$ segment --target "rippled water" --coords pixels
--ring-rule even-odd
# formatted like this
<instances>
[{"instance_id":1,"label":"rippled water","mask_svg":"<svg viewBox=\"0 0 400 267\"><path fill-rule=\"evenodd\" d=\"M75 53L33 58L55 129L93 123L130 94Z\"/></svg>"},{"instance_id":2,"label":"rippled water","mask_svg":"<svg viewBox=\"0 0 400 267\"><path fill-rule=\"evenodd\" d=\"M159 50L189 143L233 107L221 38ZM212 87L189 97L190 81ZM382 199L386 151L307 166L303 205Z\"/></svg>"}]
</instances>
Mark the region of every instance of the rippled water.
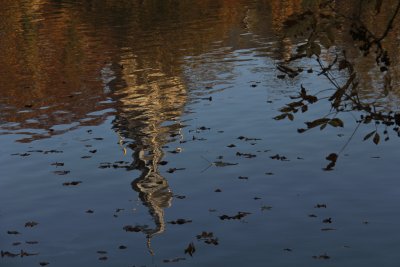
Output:
<instances>
[{"instance_id":1,"label":"rippled water","mask_svg":"<svg viewBox=\"0 0 400 267\"><path fill-rule=\"evenodd\" d=\"M334 171L323 171L326 155L341 149L353 133L356 123L350 114L344 114L345 127L297 134L296 129L330 108L322 104L316 105L310 112L298 115L294 121L276 121L272 119L302 84L313 92L329 84L319 73L303 73L293 79L277 79L276 62L289 57L294 47L293 40L282 37L282 23L290 15L301 10L307 1L155 1L19 1L3 0L0 12L0 164L0 232L1 266L38 266L47 262L52 266L252 266L397 266L400 235L397 230L399 215L398 148L400 144L395 136L377 146L361 140L371 129L371 125L362 125L346 147ZM373 84L376 76L369 67L375 63L353 55L360 63L360 74L366 84ZM398 92L394 90L378 101L392 109L398 109ZM365 88L365 98L380 96L374 88ZM196 250L192 257L184 251L192 241ZM314 61L304 61L305 68L318 68ZM393 37L391 45L396 48L399 39ZM25 256L8 257L7 252ZM40 254L29 256L21 251ZM38 222L31 228L28 222Z\"/></svg>"}]
</instances>

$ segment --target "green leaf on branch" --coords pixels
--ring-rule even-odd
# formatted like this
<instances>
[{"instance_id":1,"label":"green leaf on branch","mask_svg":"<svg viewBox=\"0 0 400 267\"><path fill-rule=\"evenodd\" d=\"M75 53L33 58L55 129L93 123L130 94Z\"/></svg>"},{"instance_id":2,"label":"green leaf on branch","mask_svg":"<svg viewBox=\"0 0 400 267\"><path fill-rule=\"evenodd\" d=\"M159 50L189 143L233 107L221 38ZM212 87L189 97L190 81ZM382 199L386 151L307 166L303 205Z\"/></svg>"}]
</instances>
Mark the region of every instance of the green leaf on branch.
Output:
<instances>
[{"instance_id":1,"label":"green leaf on branch","mask_svg":"<svg viewBox=\"0 0 400 267\"><path fill-rule=\"evenodd\" d=\"M276 120L281 120L287 117L287 113L284 113L275 117L273 118Z\"/></svg>"},{"instance_id":2,"label":"green leaf on branch","mask_svg":"<svg viewBox=\"0 0 400 267\"><path fill-rule=\"evenodd\" d=\"M322 119L317 119L311 122L305 122L305 123L309 129L325 124L329 122L331 120L327 118L320 118Z\"/></svg>"},{"instance_id":3,"label":"green leaf on branch","mask_svg":"<svg viewBox=\"0 0 400 267\"><path fill-rule=\"evenodd\" d=\"M331 119L329 122L330 125L334 127L344 127L344 125L343 121L337 118L333 118L335 119Z\"/></svg>"},{"instance_id":4,"label":"green leaf on branch","mask_svg":"<svg viewBox=\"0 0 400 267\"><path fill-rule=\"evenodd\" d=\"M377 131L373 131L369 133L364 137L363 141L364 140L365 141L369 139L371 136L372 138L372 135Z\"/></svg>"}]
</instances>

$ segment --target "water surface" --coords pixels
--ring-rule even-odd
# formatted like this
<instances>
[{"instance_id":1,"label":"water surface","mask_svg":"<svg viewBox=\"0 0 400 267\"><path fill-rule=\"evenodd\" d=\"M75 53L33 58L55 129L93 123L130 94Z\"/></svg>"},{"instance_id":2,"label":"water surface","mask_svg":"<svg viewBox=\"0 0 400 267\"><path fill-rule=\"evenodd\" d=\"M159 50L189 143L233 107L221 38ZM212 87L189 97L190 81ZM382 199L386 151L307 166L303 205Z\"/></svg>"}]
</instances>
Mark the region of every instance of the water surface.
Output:
<instances>
[{"instance_id":1,"label":"water surface","mask_svg":"<svg viewBox=\"0 0 400 267\"><path fill-rule=\"evenodd\" d=\"M394 132L391 140L377 145L362 140L371 129L371 125L362 125L345 148L334 171L324 172L326 154L341 150L356 128L355 118L344 113L345 127L297 134L296 129L328 110L329 105L317 104L310 112L298 115L294 121L273 119L302 85L314 92L330 84L316 72L301 74L293 79L279 79L276 63L289 57L296 44L294 39L284 37L282 23L292 14L304 9L308 1L154 1L18 1L4 0L0 12L0 137L1 146L0 163L0 250L18 254L22 251L39 255L0 258L2 266L33 266L48 262L52 266L266 266L397 266L400 235L397 230L399 194L397 151L400 144ZM350 42L343 42L351 57L358 61L359 72L365 85L373 84L378 76L373 70L374 61L361 57ZM382 105L395 110L398 106L398 93L395 89L384 97L375 86L364 86L363 97L379 100ZM398 47L398 28L390 35L389 46ZM301 61L302 67L317 69L316 61ZM196 249L193 255L185 254L185 250L192 241ZM397 84L397 68L393 68L393 81ZM38 222L34 227L25 227L26 222ZM355 7L341 3L347 12ZM391 59L397 63L396 52Z\"/></svg>"}]
</instances>

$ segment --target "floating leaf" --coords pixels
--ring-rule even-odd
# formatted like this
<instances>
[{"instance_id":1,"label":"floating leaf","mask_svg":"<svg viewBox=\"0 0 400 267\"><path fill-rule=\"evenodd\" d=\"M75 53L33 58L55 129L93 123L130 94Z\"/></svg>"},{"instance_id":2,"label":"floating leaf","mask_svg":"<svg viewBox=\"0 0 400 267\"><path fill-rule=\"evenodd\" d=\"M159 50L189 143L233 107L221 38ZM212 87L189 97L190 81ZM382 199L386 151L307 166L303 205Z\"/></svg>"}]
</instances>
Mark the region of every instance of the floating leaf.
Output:
<instances>
[{"instance_id":1,"label":"floating leaf","mask_svg":"<svg viewBox=\"0 0 400 267\"><path fill-rule=\"evenodd\" d=\"M36 256L40 254L38 253L30 253L23 250L21 250L20 255L21 257L28 256Z\"/></svg>"},{"instance_id":2,"label":"floating leaf","mask_svg":"<svg viewBox=\"0 0 400 267\"><path fill-rule=\"evenodd\" d=\"M380 141L380 135L377 133L375 133L375 135L373 139L373 141L377 146Z\"/></svg>"},{"instance_id":3,"label":"floating leaf","mask_svg":"<svg viewBox=\"0 0 400 267\"><path fill-rule=\"evenodd\" d=\"M325 219L324 218L323 223L330 223L328 224L332 223L332 218L331 219L330 217Z\"/></svg>"},{"instance_id":4,"label":"floating leaf","mask_svg":"<svg viewBox=\"0 0 400 267\"><path fill-rule=\"evenodd\" d=\"M16 235L21 234L17 231L7 231L7 234L14 235Z\"/></svg>"},{"instance_id":5,"label":"floating leaf","mask_svg":"<svg viewBox=\"0 0 400 267\"><path fill-rule=\"evenodd\" d=\"M215 161L214 163L213 161L213 165L217 167L224 167L229 166L238 165L238 163L232 163L219 161Z\"/></svg>"},{"instance_id":6,"label":"floating leaf","mask_svg":"<svg viewBox=\"0 0 400 267\"><path fill-rule=\"evenodd\" d=\"M164 259L163 262L166 263L174 263L184 260L186 260L186 258L180 257L176 258L170 259Z\"/></svg>"},{"instance_id":7,"label":"floating leaf","mask_svg":"<svg viewBox=\"0 0 400 267\"><path fill-rule=\"evenodd\" d=\"M335 167L338 156L336 153L333 153L329 154L326 158L326 159L331 162L324 168L325 171L329 171L333 170L333 167Z\"/></svg>"},{"instance_id":8,"label":"floating leaf","mask_svg":"<svg viewBox=\"0 0 400 267\"><path fill-rule=\"evenodd\" d=\"M140 232L145 230L149 227L146 225L138 225L134 226L130 225L127 225L123 227L123 231L124 230L127 232Z\"/></svg>"},{"instance_id":9,"label":"floating leaf","mask_svg":"<svg viewBox=\"0 0 400 267\"><path fill-rule=\"evenodd\" d=\"M182 219L178 219L175 221L169 221L168 223L172 224L176 224L180 225L188 223L190 223L193 221L191 220Z\"/></svg>"},{"instance_id":10,"label":"floating leaf","mask_svg":"<svg viewBox=\"0 0 400 267\"><path fill-rule=\"evenodd\" d=\"M185 254L190 254L188 255L192 256L196 250L194 245L192 241L184 251Z\"/></svg>"},{"instance_id":11,"label":"floating leaf","mask_svg":"<svg viewBox=\"0 0 400 267\"><path fill-rule=\"evenodd\" d=\"M66 186L76 186L82 183L82 181L72 181L70 182L65 182L61 185Z\"/></svg>"},{"instance_id":12,"label":"floating leaf","mask_svg":"<svg viewBox=\"0 0 400 267\"><path fill-rule=\"evenodd\" d=\"M321 231L334 231L337 229L333 228L322 228Z\"/></svg>"},{"instance_id":13,"label":"floating leaf","mask_svg":"<svg viewBox=\"0 0 400 267\"><path fill-rule=\"evenodd\" d=\"M59 175L66 175L71 172L67 170L63 170L61 171L55 171L52 173Z\"/></svg>"},{"instance_id":14,"label":"floating leaf","mask_svg":"<svg viewBox=\"0 0 400 267\"><path fill-rule=\"evenodd\" d=\"M38 223L33 221L32 221L25 223L25 227L33 227L37 225L38 225Z\"/></svg>"},{"instance_id":15,"label":"floating leaf","mask_svg":"<svg viewBox=\"0 0 400 267\"><path fill-rule=\"evenodd\" d=\"M236 215L232 216L224 215L218 217L222 220L229 220L233 219L235 220L239 220L246 216L252 214L248 212L241 212L239 211Z\"/></svg>"},{"instance_id":16,"label":"floating leaf","mask_svg":"<svg viewBox=\"0 0 400 267\"><path fill-rule=\"evenodd\" d=\"M323 254L318 256L313 256L312 258L316 259L320 259L325 260L330 259L330 255L329 257L327 254Z\"/></svg>"},{"instance_id":17,"label":"floating leaf","mask_svg":"<svg viewBox=\"0 0 400 267\"><path fill-rule=\"evenodd\" d=\"M1 255L2 259L4 257L13 257L11 258L19 256L21 254L17 254L6 251L1 250Z\"/></svg>"}]
</instances>

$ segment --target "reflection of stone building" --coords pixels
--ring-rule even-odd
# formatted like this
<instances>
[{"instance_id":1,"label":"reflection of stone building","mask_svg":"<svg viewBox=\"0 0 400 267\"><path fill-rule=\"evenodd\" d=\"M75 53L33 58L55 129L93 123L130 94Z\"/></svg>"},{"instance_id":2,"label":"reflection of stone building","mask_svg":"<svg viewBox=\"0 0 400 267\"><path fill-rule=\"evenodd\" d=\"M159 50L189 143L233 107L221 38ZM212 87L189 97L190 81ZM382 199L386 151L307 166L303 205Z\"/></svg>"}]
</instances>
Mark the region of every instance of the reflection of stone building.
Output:
<instances>
[{"instance_id":1,"label":"reflection of stone building","mask_svg":"<svg viewBox=\"0 0 400 267\"><path fill-rule=\"evenodd\" d=\"M171 135L177 134L180 129L179 118L182 114L187 97L186 89L181 79L171 73L167 75L163 73L156 67L163 62L147 62L147 58L136 59L129 51L122 57L127 59L121 61L122 68L121 77L125 86L116 92L117 106L116 104L117 114L113 124L116 131L125 138L131 140L130 147L134 152L131 168L141 172L140 176L132 182L132 188L138 192L143 205L147 207L155 225L143 230L147 235L149 249L151 239L154 235L162 233L165 228L164 209L171 205L172 193L165 178L159 173L158 166L164 155L162 147L167 143Z\"/></svg>"}]
</instances>

